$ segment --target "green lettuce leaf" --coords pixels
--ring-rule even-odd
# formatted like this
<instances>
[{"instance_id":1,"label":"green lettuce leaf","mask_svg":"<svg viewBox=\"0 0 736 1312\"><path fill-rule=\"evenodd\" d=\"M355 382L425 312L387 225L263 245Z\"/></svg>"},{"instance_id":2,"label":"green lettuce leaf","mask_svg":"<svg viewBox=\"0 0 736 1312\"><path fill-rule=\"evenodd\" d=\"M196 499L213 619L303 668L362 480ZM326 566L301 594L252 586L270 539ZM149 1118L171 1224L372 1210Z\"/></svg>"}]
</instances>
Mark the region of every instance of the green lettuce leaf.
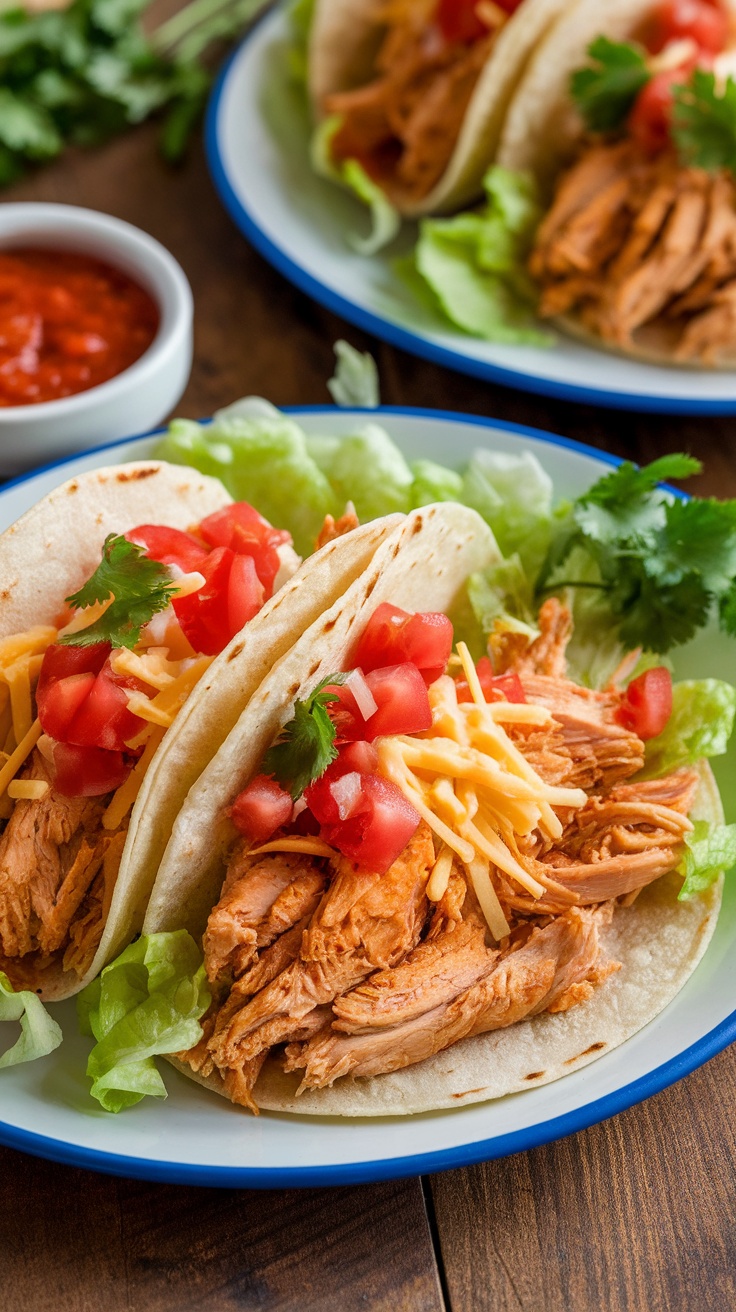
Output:
<instances>
[{"instance_id":1,"label":"green lettuce leaf","mask_svg":"<svg viewBox=\"0 0 736 1312\"><path fill-rule=\"evenodd\" d=\"M55 1050L62 1042L62 1031L57 1022L51 1018L36 994L26 990L14 992L6 975L0 971L0 1022L20 1022L21 1033L16 1042L0 1056L0 1069L35 1060Z\"/></svg>"},{"instance_id":2,"label":"green lettuce leaf","mask_svg":"<svg viewBox=\"0 0 736 1312\"><path fill-rule=\"evenodd\" d=\"M460 501L462 497L463 479L459 473L429 460L415 460L410 466L413 477L411 496L411 506L415 508L441 501Z\"/></svg>"},{"instance_id":3,"label":"green lettuce leaf","mask_svg":"<svg viewBox=\"0 0 736 1312\"><path fill-rule=\"evenodd\" d=\"M348 342L341 339L335 342L334 349L337 360L335 374L326 384L336 406L343 407L377 408L380 403L378 371L374 358L370 353L361 353Z\"/></svg>"},{"instance_id":4,"label":"green lettuce leaf","mask_svg":"<svg viewBox=\"0 0 736 1312\"><path fill-rule=\"evenodd\" d=\"M736 688L721 680L710 679L677 682L673 688L673 712L663 733L648 742L646 748L645 771L647 777L658 777L682 766L693 764L699 760L722 755L726 752L736 716Z\"/></svg>"},{"instance_id":5,"label":"green lettuce leaf","mask_svg":"<svg viewBox=\"0 0 736 1312\"><path fill-rule=\"evenodd\" d=\"M503 556L509 556L518 552L524 570L531 578L535 577L547 552L553 528L552 508L553 488L551 479L531 452L525 451L519 456L479 449L470 461L463 479L462 501L478 511L492 529Z\"/></svg>"},{"instance_id":6,"label":"green lettuce leaf","mask_svg":"<svg viewBox=\"0 0 736 1312\"><path fill-rule=\"evenodd\" d=\"M467 332L488 340L546 346L553 344L553 336L543 332L534 324L535 290L525 268L541 213L532 176L492 166L484 180L486 199L485 207L445 219L422 219L420 232L414 255L415 271L423 278L450 321Z\"/></svg>"},{"instance_id":7,"label":"green lettuce leaf","mask_svg":"<svg viewBox=\"0 0 736 1312\"><path fill-rule=\"evenodd\" d=\"M679 900L685 900L711 886L721 874L731 869L736 863L736 824L726 825L711 824L705 821L698 821L685 841L686 847L685 853L678 867L678 872L684 876L684 882L679 894Z\"/></svg>"},{"instance_id":8,"label":"green lettuce leaf","mask_svg":"<svg viewBox=\"0 0 736 1312\"><path fill-rule=\"evenodd\" d=\"M106 1111L118 1112L139 1102L144 1096L167 1097L165 1086L153 1060L154 1056L189 1049L197 1043L203 1032L199 1022L212 1001L206 983L201 953L191 936L185 930L143 936L123 951L78 997L78 1019L83 1033L91 1034L97 1041L88 1059L87 1074L92 1080L91 1093Z\"/></svg>"},{"instance_id":9,"label":"green lettuce leaf","mask_svg":"<svg viewBox=\"0 0 736 1312\"><path fill-rule=\"evenodd\" d=\"M288 9L288 18L291 31L292 41L287 51L288 69L293 80L306 89L308 78L308 42L317 0L293 0Z\"/></svg>"},{"instance_id":10,"label":"green lettuce leaf","mask_svg":"<svg viewBox=\"0 0 736 1312\"><path fill-rule=\"evenodd\" d=\"M401 226L401 216L380 187L367 173L361 164L355 159L348 159L337 164L332 157L332 142L341 125L341 117L331 116L323 121L314 132L311 145L311 156L312 166L317 174L344 187L369 209L371 220L371 231L364 237L354 233L347 235L348 244L358 253L365 256L372 256L382 250L396 238Z\"/></svg>"},{"instance_id":11,"label":"green lettuce leaf","mask_svg":"<svg viewBox=\"0 0 736 1312\"><path fill-rule=\"evenodd\" d=\"M394 512L406 513L410 509L413 480L412 472L399 449L382 427L373 423L368 423L342 439L331 463L329 478L338 504L342 508L348 500L352 500L361 523Z\"/></svg>"}]
</instances>

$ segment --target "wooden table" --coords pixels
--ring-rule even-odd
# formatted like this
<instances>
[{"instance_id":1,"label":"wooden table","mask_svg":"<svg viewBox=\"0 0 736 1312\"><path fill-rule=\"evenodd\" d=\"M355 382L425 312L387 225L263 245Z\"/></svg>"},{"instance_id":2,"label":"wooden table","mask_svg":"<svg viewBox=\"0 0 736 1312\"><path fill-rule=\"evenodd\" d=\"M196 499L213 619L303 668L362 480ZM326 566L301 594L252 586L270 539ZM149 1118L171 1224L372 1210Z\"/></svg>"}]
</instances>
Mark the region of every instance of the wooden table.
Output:
<instances>
[{"instance_id":1,"label":"wooden table","mask_svg":"<svg viewBox=\"0 0 736 1312\"><path fill-rule=\"evenodd\" d=\"M736 1308L735 1166L736 1051L731 1050L649 1102L561 1142L506 1160L429 1178L341 1189L261 1193L162 1186L101 1176L0 1150L0 1307L13 1312L231 1312L237 1309L284 1309L290 1312L440 1312L518 1312L701 1312ZM641 461L677 448L701 455L707 465L698 492L736 496L736 420L641 417L551 401L453 375L380 344L313 304L264 264L237 233L216 199L198 147L180 172L168 172L155 157L153 130L144 128L91 155L70 157L16 188L7 198L70 202L108 211L149 230L173 251L191 279L196 303L196 358L193 375L177 413L197 417L246 393L261 393L279 404L325 402L334 340L342 335L378 357L385 402L462 410L539 426Z\"/></svg>"}]
</instances>

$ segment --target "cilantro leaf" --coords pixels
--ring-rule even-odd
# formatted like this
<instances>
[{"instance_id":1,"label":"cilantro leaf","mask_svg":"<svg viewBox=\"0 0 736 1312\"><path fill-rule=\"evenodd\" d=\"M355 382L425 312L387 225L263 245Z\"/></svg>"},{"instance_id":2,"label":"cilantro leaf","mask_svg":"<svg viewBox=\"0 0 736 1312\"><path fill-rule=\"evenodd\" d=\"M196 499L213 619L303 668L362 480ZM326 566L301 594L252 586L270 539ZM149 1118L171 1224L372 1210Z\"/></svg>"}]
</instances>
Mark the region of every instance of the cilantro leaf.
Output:
<instances>
[{"instance_id":1,"label":"cilantro leaf","mask_svg":"<svg viewBox=\"0 0 736 1312\"><path fill-rule=\"evenodd\" d=\"M327 690L331 686L343 684L346 678L345 674L334 674L321 681L307 698L295 701L294 718L285 725L279 738L266 754L263 763L263 773L272 775L291 795L294 801L299 799L307 787L322 775L338 754L335 746L336 730L327 709L328 704L337 700L337 695Z\"/></svg>"},{"instance_id":2,"label":"cilantro leaf","mask_svg":"<svg viewBox=\"0 0 736 1312\"><path fill-rule=\"evenodd\" d=\"M685 163L711 171L726 168L736 173L736 81L729 75L722 90L718 90L714 73L696 68L686 86L674 87L675 108L673 117L672 134L680 156Z\"/></svg>"},{"instance_id":3,"label":"cilantro leaf","mask_svg":"<svg viewBox=\"0 0 736 1312\"><path fill-rule=\"evenodd\" d=\"M165 610L177 589L168 567L147 557L142 547L114 534L109 534L105 541L101 563L84 586L66 599L68 604L83 609L112 597L112 602L100 618L86 628L60 638L58 642L69 645L88 646L100 642L108 642L114 647L134 647L140 638L141 629L156 613Z\"/></svg>"},{"instance_id":4,"label":"cilantro leaf","mask_svg":"<svg viewBox=\"0 0 736 1312\"><path fill-rule=\"evenodd\" d=\"M647 67L645 52L637 45L615 42L602 35L591 43L587 51L592 64L573 72L570 82L570 92L587 127L594 132L606 132L618 128L627 117L639 92L652 76Z\"/></svg>"},{"instance_id":5,"label":"cilantro leaf","mask_svg":"<svg viewBox=\"0 0 736 1312\"><path fill-rule=\"evenodd\" d=\"M553 538L536 584L537 594L566 586L598 587L624 646L662 653L689 640L718 611L722 627L736 636L736 502L699 499L682 500L658 485L660 478L684 478L700 471L700 463L689 456L672 453L640 469L627 461L604 477L574 503ZM568 579L563 568L573 552L578 574Z\"/></svg>"}]
</instances>

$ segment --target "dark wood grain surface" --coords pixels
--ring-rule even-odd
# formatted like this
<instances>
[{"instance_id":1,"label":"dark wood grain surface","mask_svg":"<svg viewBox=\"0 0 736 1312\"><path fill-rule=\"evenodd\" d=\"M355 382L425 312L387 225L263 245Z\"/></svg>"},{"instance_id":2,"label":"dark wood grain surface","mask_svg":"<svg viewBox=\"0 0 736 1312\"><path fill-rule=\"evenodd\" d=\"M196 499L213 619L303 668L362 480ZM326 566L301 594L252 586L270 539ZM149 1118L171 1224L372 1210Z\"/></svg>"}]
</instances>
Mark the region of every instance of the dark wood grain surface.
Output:
<instances>
[{"instance_id":1,"label":"dark wood grain surface","mask_svg":"<svg viewBox=\"0 0 736 1312\"><path fill-rule=\"evenodd\" d=\"M316 1312L368 1309L405 1312L673 1312L736 1308L736 1144L734 1140L736 1052L731 1050L648 1103L559 1143L502 1161L432 1178L342 1189L261 1193L194 1189L112 1179L0 1150L0 1308L18 1312L223 1312L257 1309ZM326 402L334 339L342 335L378 357L385 402L457 409L539 426L641 461L675 448L691 450L707 463L698 491L736 496L736 420L639 416L555 402L451 374L368 339L291 288L246 245L218 204L198 147L180 172L168 172L156 157L153 132L146 127L94 154L71 156L6 194L8 199L56 200L105 210L137 224L163 241L184 266L193 286L196 305L195 367L178 413L198 417L245 393L262 393L278 404Z\"/></svg>"}]
</instances>

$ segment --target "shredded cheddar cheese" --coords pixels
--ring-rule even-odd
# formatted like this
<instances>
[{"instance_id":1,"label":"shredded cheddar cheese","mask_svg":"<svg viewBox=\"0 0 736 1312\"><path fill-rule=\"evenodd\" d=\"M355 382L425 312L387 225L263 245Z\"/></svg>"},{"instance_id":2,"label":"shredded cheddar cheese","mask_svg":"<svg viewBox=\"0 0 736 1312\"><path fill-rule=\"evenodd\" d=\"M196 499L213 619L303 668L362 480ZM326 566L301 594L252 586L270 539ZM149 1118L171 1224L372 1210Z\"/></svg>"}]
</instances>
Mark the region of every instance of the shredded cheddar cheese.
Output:
<instances>
[{"instance_id":1,"label":"shredded cheddar cheese","mask_svg":"<svg viewBox=\"0 0 736 1312\"><path fill-rule=\"evenodd\" d=\"M151 760L164 734L164 729L160 728L152 733L141 756L125 782L116 790L102 817L103 828L110 830L117 829L134 804Z\"/></svg>"},{"instance_id":2,"label":"shredded cheddar cheese","mask_svg":"<svg viewBox=\"0 0 736 1312\"><path fill-rule=\"evenodd\" d=\"M45 796L49 790L48 782L41 780L19 780L15 779L10 782L7 789L7 794L11 799L22 800L39 800Z\"/></svg>"},{"instance_id":3,"label":"shredded cheddar cheese","mask_svg":"<svg viewBox=\"0 0 736 1312\"><path fill-rule=\"evenodd\" d=\"M254 848L249 849L248 855L257 855L274 852L300 853L319 857L336 858L340 855L338 851L319 838L315 837L294 835L273 840Z\"/></svg>"},{"instance_id":4,"label":"shredded cheddar cheese","mask_svg":"<svg viewBox=\"0 0 736 1312\"><path fill-rule=\"evenodd\" d=\"M427 896L430 901L437 902L443 897L449 884L454 854L449 847L443 846L434 864L427 887Z\"/></svg>"},{"instance_id":5,"label":"shredded cheddar cheese","mask_svg":"<svg viewBox=\"0 0 736 1312\"><path fill-rule=\"evenodd\" d=\"M36 744L41 734L40 722L36 719L18 745L5 762L0 769L0 798L6 793L8 786L19 770Z\"/></svg>"}]
</instances>

